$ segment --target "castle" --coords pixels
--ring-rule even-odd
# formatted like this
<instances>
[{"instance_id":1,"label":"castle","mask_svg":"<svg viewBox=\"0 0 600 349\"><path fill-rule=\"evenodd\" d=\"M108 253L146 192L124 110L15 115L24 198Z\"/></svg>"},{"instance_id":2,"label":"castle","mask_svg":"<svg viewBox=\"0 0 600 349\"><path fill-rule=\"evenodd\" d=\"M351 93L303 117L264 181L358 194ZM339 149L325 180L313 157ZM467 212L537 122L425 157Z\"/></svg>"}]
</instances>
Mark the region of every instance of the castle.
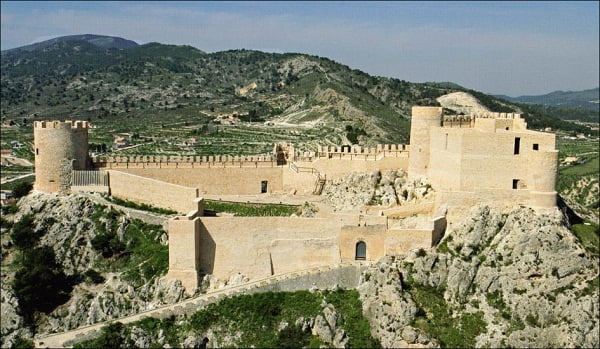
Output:
<instances>
[{"instance_id":1,"label":"castle","mask_svg":"<svg viewBox=\"0 0 600 349\"><path fill-rule=\"evenodd\" d=\"M357 259L374 261L386 255L404 253L411 249L432 247L442 238L448 225L459 221L473 205L484 204L504 208L522 205L544 210L557 207L555 187L558 155L553 134L528 130L522 115L509 113L486 113L475 115L444 115L442 107L413 107L409 145L397 145L321 147L315 152L296 152L292 144L275 144L272 156L186 156L182 157L134 156L88 157L87 123L83 121L40 121L34 123L35 190L47 192L93 191L172 209L183 214L169 220L169 278L181 280L188 291L197 288L202 274L210 274L225 281L238 274L254 279ZM416 204L370 210L366 208L348 212L337 212L312 218L292 217L208 217L204 215L202 196L210 195L296 195L310 199L319 196L327 182L358 172L404 170L412 181L427 180L435 191L435 199ZM429 216L427 225L408 227L390 223L390 217L409 217L414 215Z\"/></svg>"}]
</instances>

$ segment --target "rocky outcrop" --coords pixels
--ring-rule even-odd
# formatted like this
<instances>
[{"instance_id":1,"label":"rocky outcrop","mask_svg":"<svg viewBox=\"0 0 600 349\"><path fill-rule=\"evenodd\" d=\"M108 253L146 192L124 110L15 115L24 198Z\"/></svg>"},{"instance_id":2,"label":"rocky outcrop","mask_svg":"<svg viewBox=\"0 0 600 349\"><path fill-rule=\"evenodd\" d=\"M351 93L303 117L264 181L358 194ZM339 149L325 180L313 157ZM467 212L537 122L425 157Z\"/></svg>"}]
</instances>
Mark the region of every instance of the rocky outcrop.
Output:
<instances>
[{"instance_id":1,"label":"rocky outcrop","mask_svg":"<svg viewBox=\"0 0 600 349\"><path fill-rule=\"evenodd\" d=\"M132 220L126 215L116 211L111 212L80 195L59 196L54 194L33 193L19 201L19 210L12 219L17 222L23 215L33 215L34 223L31 229L41 234L38 246L51 246L55 253L55 258L67 276L80 280L74 288L68 301L48 314L39 314L36 318L35 329L38 334L63 331L156 308L161 305L178 302L184 298L184 289L179 281L169 281L158 278L146 280L140 285L122 277L122 272L104 272L99 274L104 280L97 284L81 280L86 271L106 269L106 263L115 263L116 260L109 261L98 251L92 247L92 240L103 230L114 229L119 242L127 243L126 231ZM15 272L5 272L3 267L2 280L2 327L3 347L10 346L9 340L17 335L31 338L32 334L22 328L22 319L19 314L18 303L12 292L11 285ZM4 255L11 258L15 251L3 235ZM166 234L158 234L156 244L168 244Z\"/></svg>"},{"instance_id":2,"label":"rocky outcrop","mask_svg":"<svg viewBox=\"0 0 600 349\"><path fill-rule=\"evenodd\" d=\"M382 173L378 171L363 173L356 172L342 178L328 182L325 186L323 193L326 197L327 202L337 210L342 211L349 210L366 205L379 205L390 206L398 204L403 205L412 203L416 203L422 200L432 199L433 191L430 185L421 179L413 180L409 180L405 171L401 170L390 170Z\"/></svg>"},{"instance_id":3,"label":"rocky outcrop","mask_svg":"<svg viewBox=\"0 0 600 349\"><path fill-rule=\"evenodd\" d=\"M489 112L489 109L481 104L475 97L468 93L464 92L454 92L438 97L436 100L442 107L454 110L458 113L470 114L474 113Z\"/></svg>"},{"instance_id":4,"label":"rocky outcrop","mask_svg":"<svg viewBox=\"0 0 600 349\"><path fill-rule=\"evenodd\" d=\"M370 270L368 279L360 288L364 313L371 321L373 335L380 339L384 346L404 346L402 340L413 339L412 328L405 330L415 319L414 301L410 290L403 289L402 282L418 287L428 287L441 290L448 305L456 316L467 313L481 312L486 323L486 330L475 338L476 347L562 347L567 346L598 347L600 320L598 278L598 257L583 249L577 239L569 230L560 212L552 214L537 214L532 209L521 208L508 212L499 212L486 207L475 207L462 225L448 232L436 249L430 253L414 251L406 257L385 258Z\"/></svg>"},{"instance_id":5,"label":"rocky outcrop","mask_svg":"<svg viewBox=\"0 0 600 349\"><path fill-rule=\"evenodd\" d=\"M9 283L5 282L4 276L0 286L1 308L0 320L1 328L1 341L0 343L2 348L9 348L13 346L17 337L26 338L32 338L32 333L25 325L24 319L19 312L19 307L17 298L14 295Z\"/></svg>"}]
</instances>

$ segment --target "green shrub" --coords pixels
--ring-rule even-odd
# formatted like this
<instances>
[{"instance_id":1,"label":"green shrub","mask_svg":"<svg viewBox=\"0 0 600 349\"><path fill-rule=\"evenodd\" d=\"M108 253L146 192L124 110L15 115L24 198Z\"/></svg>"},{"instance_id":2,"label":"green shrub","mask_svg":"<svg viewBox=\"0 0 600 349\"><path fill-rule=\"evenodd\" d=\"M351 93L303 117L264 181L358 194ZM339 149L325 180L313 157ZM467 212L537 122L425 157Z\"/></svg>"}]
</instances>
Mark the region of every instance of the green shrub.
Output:
<instances>
[{"instance_id":1,"label":"green shrub","mask_svg":"<svg viewBox=\"0 0 600 349\"><path fill-rule=\"evenodd\" d=\"M36 244L39 239L39 232L33 231L34 221L33 216L29 215L23 215L21 219L14 224L11 231L10 236L15 246L20 249L27 249L32 248Z\"/></svg>"},{"instance_id":2,"label":"green shrub","mask_svg":"<svg viewBox=\"0 0 600 349\"><path fill-rule=\"evenodd\" d=\"M46 246L38 248L22 250L22 266L15 274L13 285L14 292L19 301L20 307L27 321L32 321L31 317L34 311L48 312L52 311L55 307L65 302L70 298L70 294L73 285L64 273L61 266L56 262L54 252L51 247Z\"/></svg>"},{"instance_id":3,"label":"green shrub","mask_svg":"<svg viewBox=\"0 0 600 349\"><path fill-rule=\"evenodd\" d=\"M301 207L297 205L267 204L248 203L226 202L210 200L204 200L204 206L205 210L212 211L216 213L223 212L232 213L236 216L289 216L293 214L301 214Z\"/></svg>"},{"instance_id":4,"label":"green shrub","mask_svg":"<svg viewBox=\"0 0 600 349\"><path fill-rule=\"evenodd\" d=\"M88 269L84 274L84 276L86 280L86 282L89 282L95 284L104 283L105 279L101 274L93 269Z\"/></svg>"},{"instance_id":5,"label":"green shrub","mask_svg":"<svg viewBox=\"0 0 600 349\"><path fill-rule=\"evenodd\" d=\"M576 224L572 225L571 230L573 233L579 240L585 249L594 255L598 255L600 251L600 226L590 222L587 224Z\"/></svg>"},{"instance_id":6,"label":"green shrub","mask_svg":"<svg viewBox=\"0 0 600 349\"><path fill-rule=\"evenodd\" d=\"M128 330L121 322L114 322L102 328L100 336L95 339L74 344L73 348L130 348L134 347L134 343L130 340L127 339Z\"/></svg>"},{"instance_id":7,"label":"green shrub","mask_svg":"<svg viewBox=\"0 0 600 349\"><path fill-rule=\"evenodd\" d=\"M125 246L118 238L114 230L109 232L103 233L97 235L91 240L91 244L94 249L100 252L104 258L109 258L125 250Z\"/></svg>"},{"instance_id":8,"label":"green shrub","mask_svg":"<svg viewBox=\"0 0 600 349\"><path fill-rule=\"evenodd\" d=\"M17 212L18 211L18 207L16 203L15 202L11 203L12 204L2 206L2 214L6 215L7 214L13 214Z\"/></svg>"},{"instance_id":9,"label":"green shrub","mask_svg":"<svg viewBox=\"0 0 600 349\"><path fill-rule=\"evenodd\" d=\"M137 209L160 214L164 214L168 215L177 213L178 212L170 209L162 208L147 204L143 203L137 203L132 201L121 199L117 197L111 196L113 197L107 197L107 200L119 205L126 207Z\"/></svg>"},{"instance_id":10,"label":"green shrub","mask_svg":"<svg viewBox=\"0 0 600 349\"><path fill-rule=\"evenodd\" d=\"M18 336L18 337L15 338L13 346L10 348L19 348L17 349L26 348L35 348L34 343L32 340Z\"/></svg>"},{"instance_id":11,"label":"green shrub","mask_svg":"<svg viewBox=\"0 0 600 349\"><path fill-rule=\"evenodd\" d=\"M32 183L24 182L20 182L22 183L17 184L12 191L13 197L17 199L18 199L29 194L29 193L33 188L33 187Z\"/></svg>"},{"instance_id":12,"label":"green shrub","mask_svg":"<svg viewBox=\"0 0 600 349\"><path fill-rule=\"evenodd\" d=\"M297 325L290 325L281 330L278 335L277 339L275 343L275 347L280 348L299 348L306 347L309 343L311 333L303 331L301 323Z\"/></svg>"},{"instance_id":13,"label":"green shrub","mask_svg":"<svg viewBox=\"0 0 600 349\"><path fill-rule=\"evenodd\" d=\"M487 323L484 321L482 312L470 313L464 313L454 320L452 324L448 325L448 319L452 319L452 308L445 300L443 296L444 290L422 285L413 285L409 291L417 304L419 310L415 319L411 324L438 339L442 347L474 347L475 343L475 338L481 333L486 331Z\"/></svg>"}]
</instances>

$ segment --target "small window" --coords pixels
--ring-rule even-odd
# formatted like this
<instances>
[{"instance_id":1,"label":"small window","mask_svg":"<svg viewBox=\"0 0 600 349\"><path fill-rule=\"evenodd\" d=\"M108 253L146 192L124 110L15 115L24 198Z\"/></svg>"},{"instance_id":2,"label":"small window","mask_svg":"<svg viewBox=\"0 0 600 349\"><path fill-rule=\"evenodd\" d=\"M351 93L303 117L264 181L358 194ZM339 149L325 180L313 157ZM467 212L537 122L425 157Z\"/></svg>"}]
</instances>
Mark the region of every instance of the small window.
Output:
<instances>
[{"instance_id":1,"label":"small window","mask_svg":"<svg viewBox=\"0 0 600 349\"><path fill-rule=\"evenodd\" d=\"M365 260L366 258L366 243L362 241L359 241L356 245L355 261L356 260Z\"/></svg>"},{"instance_id":2,"label":"small window","mask_svg":"<svg viewBox=\"0 0 600 349\"><path fill-rule=\"evenodd\" d=\"M446 133L445 136L445 150L449 149L448 148L448 133Z\"/></svg>"},{"instance_id":3,"label":"small window","mask_svg":"<svg viewBox=\"0 0 600 349\"><path fill-rule=\"evenodd\" d=\"M35 152L37 156L38 154L39 156L39 148L36 148Z\"/></svg>"},{"instance_id":4,"label":"small window","mask_svg":"<svg viewBox=\"0 0 600 349\"><path fill-rule=\"evenodd\" d=\"M513 179L512 182L512 189L518 189L519 183L519 179Z\"/></svg>"},{"instance_id":5,"label":"small window","mask_svg":"<svg viewBox=\"0 0 600 349\"><path fill-rule=\"evenodd\" d=\"M538 151L539 149L539 144L533 144L533 150Z\"/></svg>"},{"instance_id":6,"label":"small window","mask_svg":"<svg viewBox=\"0 0 600 349\"><path fill-rule=\"evenodd\" d=\"M516 137L514 141L514 155L518 155L520 152L520 137Z\"/></svg>"},{"instance_id":7,"label":"small window","mask_svg":"<svg viewBox=\"0 0 600 349\"><path fill-rule=\"evenodd\" d=\"M264 180L265 181L261 181L261 193L267 193L268 185L268 181Z\"/></svg>"},{"instance_id":8,"label":"small window","mask_svg":"<svg viewBox=\"0 0 600 349\"><path fill-rule=\"evenodd\" d=\"M509 130L509 127L506 127L505 130Z\"/></svg>"}]
</instances>

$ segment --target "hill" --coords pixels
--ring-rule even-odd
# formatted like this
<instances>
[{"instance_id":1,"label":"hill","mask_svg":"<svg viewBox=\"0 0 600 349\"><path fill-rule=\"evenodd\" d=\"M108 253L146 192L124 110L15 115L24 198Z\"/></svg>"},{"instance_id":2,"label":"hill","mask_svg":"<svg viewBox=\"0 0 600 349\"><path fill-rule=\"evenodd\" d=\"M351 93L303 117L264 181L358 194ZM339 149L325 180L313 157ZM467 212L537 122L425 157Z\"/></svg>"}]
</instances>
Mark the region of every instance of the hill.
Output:
<instances>
[{"instance_id":1,"label":"hill","mask_svg":"<svg viewBox=\"0 0 600 349\"><path fill-rule=\"evenodd\" d=\"M556 91L542 95L528 95L516 97L511 97L503 95L499 95L495 96L512 102L532 104L538 104L546 106L561 107L574 107L598 111L600 107L600 91L598 87L597 88L579 91Z\"/></svg>"},{"instance_id":2,"label":"hill","mask_svg":"<svg viewBox=\"0 0 600 349\"><path fill-rule=\"evenodd\" d=\"M326 58L296 53L278 54L247 50L232 50L208 54L193 47L151 43L130 48L105 48L85 36L76 36L76 40L57 40L40 51L21 48L2 52L1 73L1 116L27 126L34 120L80 118L92 121L97 127L90 139L94 144L111 143L116 133L127 133L153 140L152 144L144 145L126 152L141 154L246 154L270 152L273 141L289 141L299 144L300 149L314 149L316 144L349 144L408 143L410 110L412 105L439 105L436 98L459 90L469 93L491 111L522 112L521 106L449 83L414 83L397 79L373 76ZM590 129L532 110L524 113L530 127L539 128L548 126L578 132L590 133ZM23 129L22 133L1 135L8 141L30 136L30 129ZM196 136L202 136L205 142L185 148L177 146Z\"/></svg>"},{"instance_id":3,"label":"hill","mask_svg":"<svg viewBox=\"0 0 600 349\"><path fill-rule=\"evenodd\" d=\"M90 34L84 34L80 35L72 35L59 37L32 44L9 50L2 52L27 51L39 51L63 42L84 41L103 49L127 49L139 46L136 42L118 37Z\"/></svg>"}]
</instances>

